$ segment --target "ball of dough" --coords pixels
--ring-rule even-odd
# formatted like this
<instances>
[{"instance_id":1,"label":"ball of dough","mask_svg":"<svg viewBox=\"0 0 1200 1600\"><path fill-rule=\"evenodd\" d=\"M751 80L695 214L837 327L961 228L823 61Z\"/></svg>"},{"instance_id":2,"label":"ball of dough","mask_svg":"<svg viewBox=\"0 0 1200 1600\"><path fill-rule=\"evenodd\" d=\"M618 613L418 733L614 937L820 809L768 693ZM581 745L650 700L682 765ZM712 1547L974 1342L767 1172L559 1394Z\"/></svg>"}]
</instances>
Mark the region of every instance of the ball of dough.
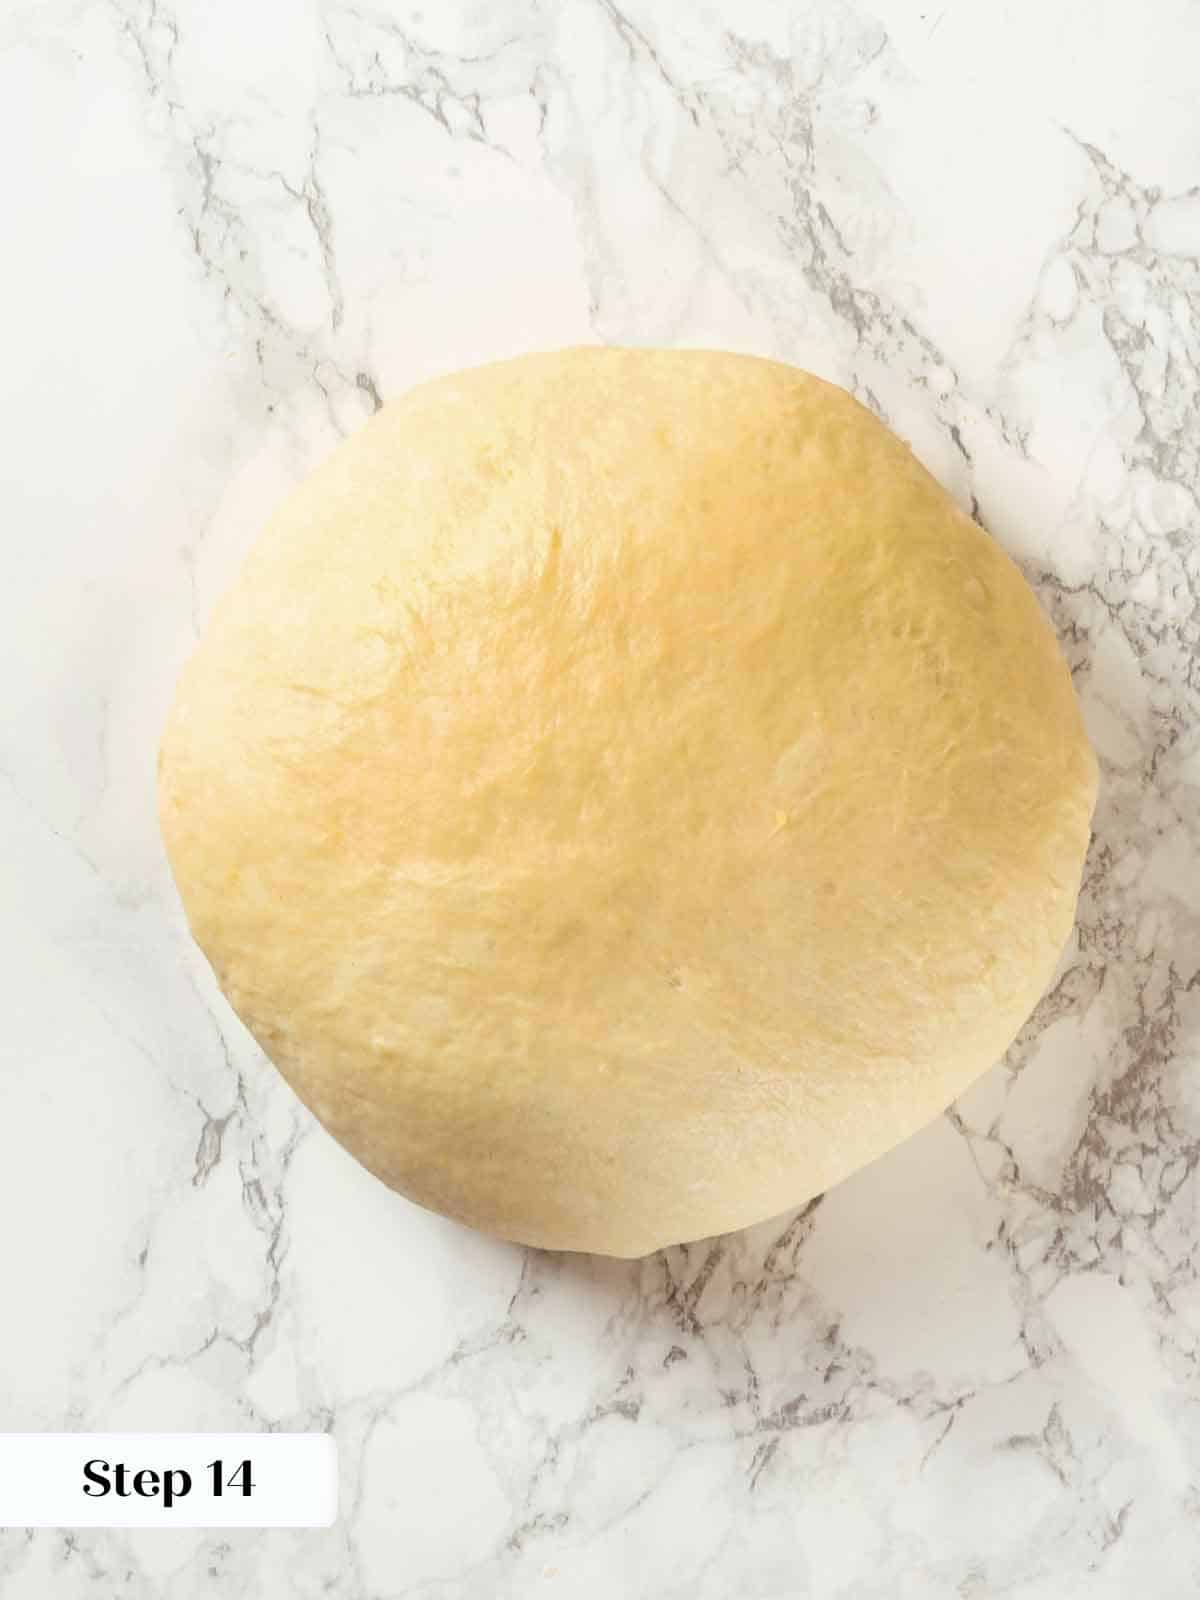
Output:
<instances>
[{"instance_id":1,"label":"ball of dough","mask_svg":"<svg viewBox=\"0 0 1200 1600\"><path fill-rule=\"evenodd\" d=\"M162 747L161 825L191 926L230 1001L304 1102L362 1163L405 1196L474 1226L534 1245L626 1256L752 1223L805 1201L922 1126L1003 1053L1047 982L1071 928L1097 779L1068 672L1037 601L1013 564L883 426L843 391L781 364L723 353L584 348L526 357L442 378L387 406L295 492L265 530L182 675Z\"/></svg>"}]
</instances>

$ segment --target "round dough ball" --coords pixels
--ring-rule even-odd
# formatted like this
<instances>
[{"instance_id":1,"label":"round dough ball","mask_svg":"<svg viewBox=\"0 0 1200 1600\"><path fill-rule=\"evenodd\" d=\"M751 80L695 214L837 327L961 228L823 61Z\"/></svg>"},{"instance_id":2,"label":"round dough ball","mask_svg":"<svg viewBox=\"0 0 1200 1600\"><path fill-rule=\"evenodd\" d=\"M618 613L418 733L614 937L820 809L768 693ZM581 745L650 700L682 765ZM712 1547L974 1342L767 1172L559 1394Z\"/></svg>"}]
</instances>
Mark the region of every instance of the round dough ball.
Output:
<instances>
[{"instance_id":1,"label":"round dough ball","mask_svg":"<svg viewBox=\"0 0 1200 1600\"><path fill-rule=\"evenodd\" d=\"M437 380L386 407L300 487L267 527L181 678L161 756L161 824L192 928L232 1004L306 1104L362 1163L405 1196L479 1228L536 1245L626 1256L752 1223L805 1201L921 1127L1002 1054L1048 981L1071 927L1097 780L1070 679L1049 625L1017 569L886 429L843 391L787 366L731 354L585 348L521 358Z\"/></svg>"}]
</instances>

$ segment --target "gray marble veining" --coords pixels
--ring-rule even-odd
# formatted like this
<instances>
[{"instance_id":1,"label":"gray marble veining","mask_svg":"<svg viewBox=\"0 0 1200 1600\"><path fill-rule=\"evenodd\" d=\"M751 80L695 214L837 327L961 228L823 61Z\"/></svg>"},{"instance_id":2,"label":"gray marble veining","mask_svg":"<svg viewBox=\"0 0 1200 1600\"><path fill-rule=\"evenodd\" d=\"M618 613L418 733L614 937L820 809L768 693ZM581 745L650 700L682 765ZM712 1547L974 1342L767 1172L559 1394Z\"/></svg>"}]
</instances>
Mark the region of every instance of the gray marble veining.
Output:
<instances>
[{"instance_id":1,"label":"gray marble veining","mask_svg":"<svg viewBox=\"0 0 1200 1600\"><path fill-rule=\"evenodd\" d=\"M0 733L7 1006L0 1102L5 1310L0 1322L0 1415L6 1428L331 1428L342 1450L344 1515L328 1533L0 1533L0 1596L23 1597L318 1597L823 1600L1184 1600L1200 1591L1200 133L1194 85L1200 14L1189 0L972 6L905 0L708 0L237 4L226 0L17 0L0 19L0 117L7 156L3 504L10 548L1 635L10 702ZM1104 776L1076 937L1052 989L1006 1059L926 1132L796 1216L634 1264L523 1253L467 1234L383 1191L314 1127L244 1035L189 944L156 838L154 745L174 676L204 616L279 493L389 395L436 371L533 347L594 340L731 346L792 360L846 385L873 406L1023 565L1065 641Z\"/></svg>"}]
</instances>

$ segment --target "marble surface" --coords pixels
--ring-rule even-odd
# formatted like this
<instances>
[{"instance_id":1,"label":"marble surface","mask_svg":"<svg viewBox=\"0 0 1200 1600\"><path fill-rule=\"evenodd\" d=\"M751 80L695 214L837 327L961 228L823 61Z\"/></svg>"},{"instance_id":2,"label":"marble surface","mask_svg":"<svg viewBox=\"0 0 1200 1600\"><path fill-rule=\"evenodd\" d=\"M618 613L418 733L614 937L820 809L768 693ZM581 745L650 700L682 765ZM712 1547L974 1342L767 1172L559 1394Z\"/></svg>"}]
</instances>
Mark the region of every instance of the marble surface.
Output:
<instances>
[{"instance_id":1,"label":"marble surface","mask_svg":"<svg viewBox=\"0 0 1200 1600\"><path fill-rule=\"evenodd\" d=\"M0 473L7 544L0 650L6 691L0 734L5 1010L0 1078L0 1422L8 1429L330 1428L341 1446L344 1515L325 1532L0 1533L3 1600L254 1598L833 1600L1182 1600L1200 1591L1200 139L1195 0L815 0L508 0L8 0L0 16L5 338ZM879 411L1023 564L1062 632L1104 773L1078 933L1052 991L1006 1060L928 1131L795 1217L632 1264L521 1253L421 1213L367 1178L303 1113L229 1013L188 941L155 834L154 747L174 676L208 608L279 493L384 398L432 371L532 347L588 340L734 346L796 361L849 386Z\"/></svg>"}]
</instances>

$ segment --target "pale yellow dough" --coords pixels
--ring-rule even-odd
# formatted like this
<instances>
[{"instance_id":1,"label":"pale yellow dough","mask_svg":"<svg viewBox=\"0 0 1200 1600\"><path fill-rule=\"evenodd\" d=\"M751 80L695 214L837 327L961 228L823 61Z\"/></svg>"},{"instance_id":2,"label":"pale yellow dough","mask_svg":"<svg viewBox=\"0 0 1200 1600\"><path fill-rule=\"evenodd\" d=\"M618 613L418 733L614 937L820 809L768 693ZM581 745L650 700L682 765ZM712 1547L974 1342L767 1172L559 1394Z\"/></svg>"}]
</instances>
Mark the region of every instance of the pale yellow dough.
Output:
<instances>
[{"instance_id":1,"label":"pale yellow dough","mask_svg":"<svg viewBox=\"0 0 1200 1600\"><path fill-rule=\"evenodd\" d=\"M161 824L192 929L233 1005L302 1099L366 1167L411 1199L490 1232L537 1245L626 1256L755 1222L806 1200L920 1128L1003 1052L1047 983L1071 927L1097 780L1070 679L1049 625L1017 569L889 432L844 392L787 366L723 353L574 349L471 370L413 390L337 449L271 521L182 676L162 747Z\"/></svg>"}]
</instances>

